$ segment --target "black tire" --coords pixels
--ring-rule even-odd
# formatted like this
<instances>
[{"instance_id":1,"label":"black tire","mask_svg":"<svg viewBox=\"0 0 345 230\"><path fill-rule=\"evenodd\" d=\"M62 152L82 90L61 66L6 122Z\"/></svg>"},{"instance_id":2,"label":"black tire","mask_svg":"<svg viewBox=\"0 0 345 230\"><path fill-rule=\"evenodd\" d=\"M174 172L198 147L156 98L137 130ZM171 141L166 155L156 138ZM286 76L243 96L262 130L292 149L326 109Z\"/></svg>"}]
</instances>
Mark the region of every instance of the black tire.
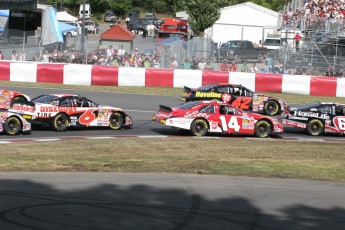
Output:
<instances>
[{"instance_id":1,"label":"black tire","mask_svg":"<svg viewBox=\"0 0 345 230\"><path fill-rule=\"evenodd\" d=\"M264 114L265 114L269 116L275 116L279 114L280 112L280 106L278 102L274 100L269 100L265 103L264 110Z\"/></svg>"},{"instance_id":2,"label":"black tire","mask_svg":"<svg viewBox=\"0 0 345 230\"><path fill-rule=\"evenodd\" d=\"M196 119L192 122L190 130L192 134L192 135L197 136L205 136L208 132L209 126L207 121L203 119L197 118L199 119Z\"/></svg>"},{"instance_id":3,"label":"black tire","mask_svg":"<svg viewBox=\"0 0 345 230\"><path fill-rule=\"evenodd\" d=\"M116 112L112 114L109 119L109 125L110 129L114 130L118 130L121 129L124 122L124 118L123 114L119 113L120 112Z\"/></svg>"},{"instance_id":4,"label":"black tire","mask_svg":"<svg viewBox=\"0 0 345 230\"><path fill-rule=\"evenodd\" d=\"M256 137L264 138L268 137L271 133L272 129L272 125L266 120L259 120L255 125L254 133Z\"/></svg>"},{"instance_id":5,"label":"black tire","mask_svg":"<svg viewBox=\"0 0 345 230\"><path fill-rule=\"evenodd\" d=\"M20 119L17 117L13 116L8 118L7 118L5 122L4 129L5 133L9 135L18 135L22 127L22 125Z\"/></svg>"},{"instance_id":6,"label":"black tire","mask_svg":"<svg viewBox=\"0 0 345 230\"><path fill-rule=\"evenodd\" d=\"M319 136L323 134L324 130L324 125L322 121L317 119L312 119L308 122L307 127L307 133L312 136Z\"/></svg>"},{"instance_id":7,"label":"black tire","mask_svg":"<svg viewBox=\"0 0 345 230\"><path fill-rule=\"evenodd\" d=\"M14 98L13 98L11 102L10 107L13 107L14 104L26 104L28 102L26 98L22 96L18 96Z\"/></svg>"},{"instance_id":8,"label":"black tire","mask_svg":"<svg viewBox=\"0 0 345 230\"><path fill-rule=\"evenodd\" d=\"M62 132L67 130L68 124L68 118L66 114L60 113L53 118L52 125L53 130L58 132Z\"/></svg>"}]
</instances>

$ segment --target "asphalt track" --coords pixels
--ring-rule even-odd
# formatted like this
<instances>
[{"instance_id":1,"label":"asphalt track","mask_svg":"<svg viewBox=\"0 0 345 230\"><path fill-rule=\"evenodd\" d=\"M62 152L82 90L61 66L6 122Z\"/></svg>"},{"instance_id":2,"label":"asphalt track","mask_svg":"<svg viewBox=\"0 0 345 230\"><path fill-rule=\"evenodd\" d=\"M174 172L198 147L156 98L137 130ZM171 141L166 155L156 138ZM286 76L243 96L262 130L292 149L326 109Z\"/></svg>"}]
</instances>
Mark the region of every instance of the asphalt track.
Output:
<instances>
[{"instance_id":1,"label":"asphalt track","mask_svg":"<svg viewBox=\"0 0 345 230\"><path fill-rule=\"evenodd\" d=\"M118 107L123 109L133 118L134 124L132 129L112 130L104 128L71 129L66 132L54 132L49 127L45 127L42 129L34 129L31 135L10 136L0 135L0 140L5 141L27 139L47 139L77 137L87 137L130 136L171 136L182 135L176 130L162 125L151 120L152 116L157 112L160 104L168 106L176 106L182 103L175 97L167 96L115 93L84 91L62 89L18 87L4 86L0 86L0 88L4 88L21 92L33 97L43 94L56 93L66 93L79 94L88 98L100 104ZM332 135L319 137L313 137L305 135L304 131L296 128L286 127L284 134L272 137L275 140L289 140L312 141L328 141L345 142L345 138L341 136L336 136Z\"/></svg>"},{"instance_id":2,"label":"asphalt track","mask_svg":"<svg viewBox=\"0 0 345 230\"><path fill-rule=\"evenodd\" d=\"M292 229L333 230L345 229L345 184L298 180L202 175L168 174L96 173L70 173L0 172L0 230L109 230L216 230L220 229L239 230L288 230ZM179 104L176 98L148 95L137 95L80 91L14 87L1 87L23 92L33 97L45 93L77 93L88 97L97 102L123 108L134 118L134 128L116 131L101 129L72 130L62 133L54 132L48 129L43 131L35 130L32 135L11 137L1 135L0 139L27 138L45 138L61 136L107 136L126 135L173 136L178 134L174 130L155 123L150 120L160 104L173 106ZM275 139L280 140L296 137L306 141L319 139L309 137L297 130L291 130ZM344 139L343 137L325 137L329 138Z\"/></svg>"}]
</instances>

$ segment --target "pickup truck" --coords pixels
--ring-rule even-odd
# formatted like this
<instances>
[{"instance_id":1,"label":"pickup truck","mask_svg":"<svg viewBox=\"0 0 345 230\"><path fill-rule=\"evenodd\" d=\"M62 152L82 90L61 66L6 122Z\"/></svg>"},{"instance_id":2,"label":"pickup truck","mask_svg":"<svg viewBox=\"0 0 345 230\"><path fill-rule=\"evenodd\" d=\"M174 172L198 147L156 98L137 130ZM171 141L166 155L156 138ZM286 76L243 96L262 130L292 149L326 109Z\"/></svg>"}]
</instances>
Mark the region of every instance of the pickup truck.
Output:
<instances>
[{"instance_id":1,"label":"pickup truck","mask_svg":"<svg viewBox=\"0 0 345 230\"><path fill-rule=\"evenodd\" d=\"M237 61L239 61L243 59L251 59L259 60L264 57L269 50L267 48L261 47L254 47L252 42L247 40L231 40L225 43L222 43L218 50L216 52L216 57L220 57L220 59L225 59L232 60L237 59Z\"/></svg>"}]
</instances>

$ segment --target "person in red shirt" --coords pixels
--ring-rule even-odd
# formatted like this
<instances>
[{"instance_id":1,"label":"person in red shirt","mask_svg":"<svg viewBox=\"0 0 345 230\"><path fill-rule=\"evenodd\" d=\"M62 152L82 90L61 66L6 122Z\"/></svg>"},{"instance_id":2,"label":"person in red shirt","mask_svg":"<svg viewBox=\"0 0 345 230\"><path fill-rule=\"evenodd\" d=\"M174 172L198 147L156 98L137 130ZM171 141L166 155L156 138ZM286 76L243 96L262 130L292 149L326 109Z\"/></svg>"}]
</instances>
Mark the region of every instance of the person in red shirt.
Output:
<instances>
[{"instance_id":1,"label":"person in red shirt","mask_svg":"<svg viewBox=\"0 0 345 230\"><path fill-rule=\"evenodd\" d=\"M220 70L223 71L229 71L229 64L228 64L226 59L224 59L222 64L220 66Z\"/></svg>"},{"instance_id":2,"label":"person in red shirt","mask_svg":"<svg viewBox=\"0 0 345 230\"><path fill-rule=\"evenodd\" d=\"M4 60L4 54L3 56L2 51L0 51L0 60Z\"/></svg>"},{"instance_id":3,"label":"person in red shirt","mask_svg":"<svg viewBox=\"0 0 345 230\"><path fill-rule=\"evenodd\" d=\"M298 34L300 33L297 33L295 37L296 51L299 51L299 43L302 37Z\"/></svg>"},{"instance_id":4,"label":"person in red shirt","mask_svg":"<svg viewBox=\"0 0 345 230\"><path fill-rule=\"evenodd\" d=\"M237 70L237 63L236 65L235 61L233 61L229 68L231 72L236 72Z\"/></svg>"}]
</instances>

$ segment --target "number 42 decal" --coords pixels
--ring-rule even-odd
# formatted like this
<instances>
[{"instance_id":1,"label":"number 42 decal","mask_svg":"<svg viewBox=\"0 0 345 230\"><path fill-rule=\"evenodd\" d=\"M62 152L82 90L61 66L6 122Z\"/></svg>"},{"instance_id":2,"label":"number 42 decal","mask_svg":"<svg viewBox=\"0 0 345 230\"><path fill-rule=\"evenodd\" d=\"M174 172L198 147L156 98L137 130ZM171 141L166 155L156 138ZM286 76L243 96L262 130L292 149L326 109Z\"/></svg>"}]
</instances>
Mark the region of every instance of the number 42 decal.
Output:
<instances>
[{"instance_id":1,"label":"number 42 decal","mask_svg":"<svg viewBox=\"0 0 345 230\"><path fill-rule=\"evenodd\" d=\"M232 102L232 106L246 110L250 109L249 108L249 104L251 103L252 99L253 98L247 97L239 97L234 101Z\"/></svg>"},{"instance_id":2,"label":"number 42 decal","mask_svg":"<svg viewBox=\"0 0 345 230\"><path fill-rule=\"evenodd\" d=\"M235 130L235 132L239 132L240 130L240 125L238 123L237 117L234 116L230 117L230 119L228 123L227 122L225 116L220 116L221 124L222 122L222 127L223 131L227 132L229 128Z\"/></svg>"}]
</instances>

